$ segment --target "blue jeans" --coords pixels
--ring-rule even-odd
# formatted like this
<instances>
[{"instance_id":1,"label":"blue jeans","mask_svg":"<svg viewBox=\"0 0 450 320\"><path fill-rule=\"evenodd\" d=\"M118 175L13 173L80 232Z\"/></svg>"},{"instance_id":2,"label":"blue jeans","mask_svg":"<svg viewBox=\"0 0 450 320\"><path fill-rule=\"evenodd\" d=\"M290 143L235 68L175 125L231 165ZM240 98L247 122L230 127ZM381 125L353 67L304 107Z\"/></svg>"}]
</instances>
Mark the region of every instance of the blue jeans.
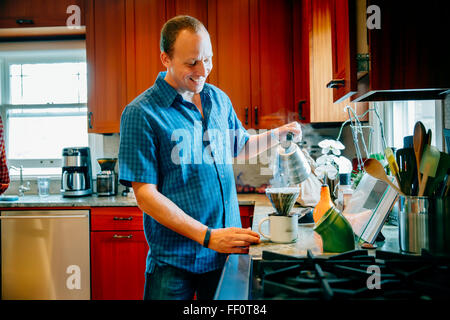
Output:
<instances>
[{"instance_id":1,"label":"blue jeans","mask_svg":"<svg viewBox=\"0 0 450 320\"><path fill-rule=\"evenodd\" d=\"M168 265L159 266L155 265L152 272L146 272L145 276L146 276L144 292L144 300L192 300L195 293L198 300L212 300L214 296L223 268L202 274L189 273L190 272Z\"/></svg>"}]
</instances>

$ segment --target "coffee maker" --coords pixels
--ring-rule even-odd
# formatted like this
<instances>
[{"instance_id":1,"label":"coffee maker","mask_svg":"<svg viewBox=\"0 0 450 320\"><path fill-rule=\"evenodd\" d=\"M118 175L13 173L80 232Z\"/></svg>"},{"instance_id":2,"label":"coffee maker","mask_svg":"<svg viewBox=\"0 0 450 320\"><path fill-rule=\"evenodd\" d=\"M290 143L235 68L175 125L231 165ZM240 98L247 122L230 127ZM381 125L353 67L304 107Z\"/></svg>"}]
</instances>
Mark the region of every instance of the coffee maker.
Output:
<instances>
[{"instance_id":1,"label":"coffee maker","mask_svg":"<svg viewBox=\"0 0 450 320\"><path fill-rule=\"evenodd\" d=\"M101 158L97 160L101 168L101 172L97 174L97 196L112 196L117 194L117 176L114 171L115 166L118 158Z\"/></svg>"},{"instance_id":2,"label":"coffee maker","mask_svg":"<svg viewBox=\"0 0 450 320\"><path fill-rule=\"evenodd\" d=\"M92 193L92 171L90 151L89 147L69 147L63 149L63 161L61 185L61 192L64 197L75 197L91 195Z\"/></svg>"}]
</instances>

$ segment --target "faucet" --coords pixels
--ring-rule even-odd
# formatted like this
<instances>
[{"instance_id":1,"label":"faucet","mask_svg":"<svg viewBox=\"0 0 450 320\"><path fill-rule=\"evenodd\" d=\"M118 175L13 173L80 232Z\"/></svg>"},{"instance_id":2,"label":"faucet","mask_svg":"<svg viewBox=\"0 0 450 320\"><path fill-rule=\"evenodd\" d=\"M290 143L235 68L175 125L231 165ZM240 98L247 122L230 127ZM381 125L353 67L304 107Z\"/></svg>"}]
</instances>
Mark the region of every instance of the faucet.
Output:
<instances>
[{"instance_id":1,"label":"faucet","mask_svg":"<svg viewBox=\"0 0 450 320\"><path fill-rule=\"evenodd\" d=\"M12 169L16 170L20 172L20 185L18 189L18 192L20 197L24 196L24 192L29 191L30 189L30 182L28 181L26 182L26 186L24 185L23 176L23 165L21 165L20 168L18 168L14 166L10 166L10 169Z\"/></svg>"}]
</instances>

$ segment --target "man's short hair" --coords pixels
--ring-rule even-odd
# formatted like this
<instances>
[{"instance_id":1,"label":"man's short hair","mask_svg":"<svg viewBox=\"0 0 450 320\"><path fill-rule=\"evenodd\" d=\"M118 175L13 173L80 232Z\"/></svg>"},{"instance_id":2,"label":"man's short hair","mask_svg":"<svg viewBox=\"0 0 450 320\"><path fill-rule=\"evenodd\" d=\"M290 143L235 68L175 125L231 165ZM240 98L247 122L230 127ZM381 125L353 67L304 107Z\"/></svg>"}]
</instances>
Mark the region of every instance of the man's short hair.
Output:
<instances>
[{"instance_id":1,"label":"man's short hair","mask_svg":"<svg viewBox=\"0 0 450 320\"><path fill-rule=\"evenodd\" d=\"M196 33L203 30L207 31L203 24L197 19L193 17L186 15L179 15L168 20L164 25L161 31L160 48L161 52L166 52L172 59L174 44L179 33L183 30L188 30L192 32Z\"/></svg>"}]
</instances>

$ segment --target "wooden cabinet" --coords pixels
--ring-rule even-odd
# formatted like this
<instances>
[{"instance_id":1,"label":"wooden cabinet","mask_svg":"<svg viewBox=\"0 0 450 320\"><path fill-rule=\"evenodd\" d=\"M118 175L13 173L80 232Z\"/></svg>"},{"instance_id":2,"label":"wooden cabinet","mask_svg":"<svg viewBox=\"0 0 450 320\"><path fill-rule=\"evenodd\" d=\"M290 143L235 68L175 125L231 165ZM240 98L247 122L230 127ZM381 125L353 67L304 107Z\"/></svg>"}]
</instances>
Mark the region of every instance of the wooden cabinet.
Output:
<instances>
[{"instance_id":1,"label":"wooden cabinet","mask_svg":"<svg viewBox=\"0 0 450 320\"><path fill-rule=\"evenodd\" d=\"M214 53L214 67L209 81L225 91L230 98L238 117L246 128L272 128L286 123L288 116L294 109L293 80L292 1L286 0L281 1L259 0L238 0L224 1L217 0L208 2L208 28L211 35Z\"/></svg>"},{"instance_id":2,"label":"wooden cabinet","mask_svg":"<svg viewBox=\"0 0 450 320\"><path fill-rule=\"evenodd\" d=\"M88 133L112 133L120 131L120 119L123 109L129 101L127 93L128 86L127 75L127 66L134 63L133 56L129 55L127 49L127 21L126 16L127 0L93 0L87 2L86 45L88 76Z\"/></svg>"},{"instance_id":3,"label":"wooden cabinet","mask_svg":"<svg viewBox=\"0 0 450 320\"><path fill-rule=\"evenodd\" d=\"M295 96L297 101L306 101L302 104L306 110L304 122L318 123L327 122L341 122L348 119L348 114L345 110L345 106L350 103L350 99L346 98L339 103L334 103L333 91L326 87L333 78L333 70L344 78L345 74L340 74L344 68L339 65L333 69L333 50L340 50L346 46L343 44L333 45L332 36L333 32L332 23L332 13L334 12L333 1L329 0L303 0L295 3L294 16L295 17L294 26L297 34L302 34L298 45L294 46L294 57L300 57L294 60L296 75ZM358 104L356 112L360 114L367 110L367 104ZM303 79L297 81L298 77ZM304 83L308 80L308 84Z\"/></svg>"},{"instance_id":4,"label":"wooden cabinet","mask_svg":"<svg viewBox=\"0 0 450 320\"><path fill-rule=\"evenodd\" d=\"M81 25L84 25L84 0L26 0L2 0L0 3L0 28L16 28L39 27L45 27L66 26L67 18L71 15L67 13L67 8L72 5L76 5L80 7L81 15Z\"/></svg>"},{"instance_id":5,"label":"wooden cabinet","mask_svg":"<svg viewBox=\"0 0 450 320\"><path fill-rule=\"evenodd\" d=\"M145 281L145 270L148 247L143 230L142 219L143 213L136 207L110 207L104 208L96 207L91 209L91 274L92 300L141 300L143 297L143 293Z\"/></svg>"},{"instance_id":6,"label":"wooden cabinet","mask_svg":"<svg viewBox=\"0 0 450 320\"><path fill-rule=\"evenodd\" d=\"M331 0L331 29L332 51L332 80L327 84L327 88L333 88L333 102L340 102L350 97L357 92L357 74L356 51L356 4L354 0Z\"/></svg>"},{"instance_id":7,"label":"wooden cabinet","mask_svg":"<svg viewBox=\"0 0 450 320\"><path fill-rule=\"evenodd\" d=\"M442 48L442 44L447 35L448 26L447 17L450 7L450 3L446 1L432 1L424 5L417 1L408 2L400 1L374 0L335 0L336 8L340 8L340 12L336 11L335 17L344 25L349 25L349 31L342 30L334 35L334 41L346 45L338 49L337 56L333 61L334 67L357 79L356 85L357 93L350 96L353 101L418 100L425 99L443 99L445 94L450 88L450 63L447 53ZM357 70L352 65L357 61L357 56L361 57L368 56L368 68ZM338 98L344 94L333 89ZM347 12L342 8L351 8ZM356 33L356 41L352 40Z\"/></svg>"}]
</instances>

